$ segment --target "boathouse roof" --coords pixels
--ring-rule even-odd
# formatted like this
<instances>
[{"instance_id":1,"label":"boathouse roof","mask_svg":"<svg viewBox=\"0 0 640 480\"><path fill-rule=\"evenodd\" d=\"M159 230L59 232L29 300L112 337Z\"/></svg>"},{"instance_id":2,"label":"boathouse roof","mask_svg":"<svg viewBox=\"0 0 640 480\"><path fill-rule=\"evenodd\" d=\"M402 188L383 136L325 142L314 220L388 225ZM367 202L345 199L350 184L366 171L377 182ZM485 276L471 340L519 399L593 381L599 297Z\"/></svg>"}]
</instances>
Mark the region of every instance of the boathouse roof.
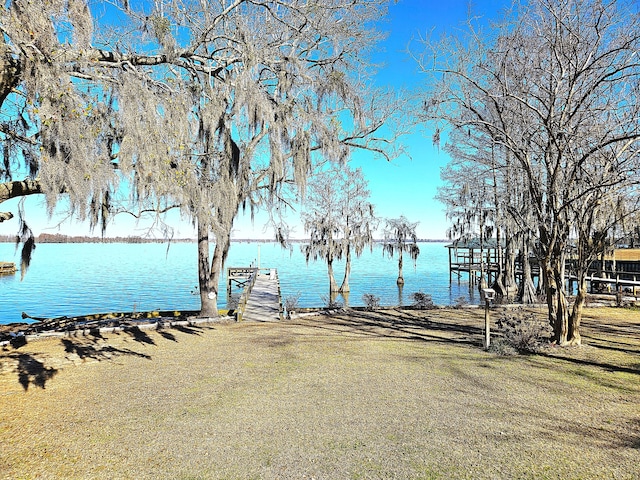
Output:
<instances>
[{"instance_id":1,"label":"boathouse roof","mask_svg":"<svg viewBox=\"0 0 640 480\"><path fill-rule=\"evenodd\" d=\"M479 237L468 239L459 239L455 240L450 244L446 245L446 248L452 249L453 248L464 249L468 249L468 250L484 248L485 249L495 249L497 245L496 238L485 239L481 242ZM501 248L505 247L504 241L501 241Z\"/></svg>"}]
</instances>

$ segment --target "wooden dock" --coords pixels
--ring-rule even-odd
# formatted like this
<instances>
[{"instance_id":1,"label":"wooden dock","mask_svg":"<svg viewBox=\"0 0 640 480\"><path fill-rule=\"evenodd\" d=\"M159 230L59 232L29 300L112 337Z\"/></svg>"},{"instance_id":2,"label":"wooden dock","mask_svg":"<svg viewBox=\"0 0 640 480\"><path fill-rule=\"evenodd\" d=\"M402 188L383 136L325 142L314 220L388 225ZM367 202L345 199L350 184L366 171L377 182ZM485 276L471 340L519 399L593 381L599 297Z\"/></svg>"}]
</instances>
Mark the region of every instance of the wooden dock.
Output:
<instances>
[{"instance_id":1,"label":"wooden dock","mask_svg":"<svg viewBox=\"0 0 640 480\"><path fill-rule=\"evenodd\" d=\"M0 275L6 275L15 274L17 270L16 267L15 263L9 262L0 262Z\"/></svg>"},{"instance_id":2,"label":"wooden dock","mask_svg":"<svg viewBox=\"0 0 640 480\"><path fill-rule=\"evenodd\" d=\"M632 278L621 278L620 274L616 275L615 272L612 276L598 277L592 274L587 278L590 293L609 294L615 295L619 292L620 294L625 293L637 298L640 293L640 281L635 274ZM573 285L577 283L577 276L569 274L567 277L569 295L573 294L574 289Z\"/></svg>"},{"instance_id":3,"label":"wooden dock","mask_svg":"<svg viewBox=\"0 0 640 480\"><path fill-rule=\"evenodd\" d=\"M254 269L248 281L244 282L244 290L240 298L236 312L236 321L243 321L266 322L282 320L283 313L279 280L276 269Z\"/></svg>"},{"instance_id":4,"label":"wooden dock","mask_svg":"<svg viewBox=\"0 0 640 480\"><path fill-rule=\"evenodd\" d=\"M252 276L258 272L258 269L254 267L227 267L227 292L229 296L233 287L245 288L252 279Z\"/></svg>"}]
</instances>

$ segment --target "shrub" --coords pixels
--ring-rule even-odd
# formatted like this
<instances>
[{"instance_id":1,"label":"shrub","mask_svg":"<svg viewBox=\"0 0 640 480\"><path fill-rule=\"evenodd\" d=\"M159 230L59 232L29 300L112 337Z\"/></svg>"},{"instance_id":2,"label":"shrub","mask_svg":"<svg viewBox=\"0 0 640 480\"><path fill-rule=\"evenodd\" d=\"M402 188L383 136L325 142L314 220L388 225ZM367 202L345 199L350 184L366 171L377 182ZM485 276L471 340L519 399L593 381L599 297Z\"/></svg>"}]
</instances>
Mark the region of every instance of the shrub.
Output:
<instances>
[{"instance_id":1,"label":"shrub","mask_svg":"<svg viewBox=\"0 0 640 480\"><path fill-rule=\"evenodd\" d=\"M454 301L454 308L461 308L467 305L468 305L468 298L464 296L458 296Z\"/></svg>"},{"instance_id":2,"label":"shrub","mask_svg":"<svg viewBox=\"0 0 640 480\"><path fill-rule=\"evenodd\" d=\"M374 310L380 307L380 297L373 294L364 293L362 297L363 302L368 310Z\"/></svg>"},{"instance_id":3,"label":"shrub","mask_svg":"<svg viewBox=\"0 0 640 480\"><path fill-rule=\"evenodd\" d=\"M285 297L284 302L284 308L285 308L287 312L294 311L298 309L299 300L301 296L301 293L297 293L296 295L290 296Z\"/></svg>"},{"instance_id":4,"label":"shrub","mask_svg":"<svg viewBox=\"0 0 640 480\"><path fill-rule=\"evenodd\" d=\"M506 340L503 338L499 338L497 339L493 339L489 348L489 351L501 356L507 356L516 355L520 352Z\"/></svg>"},{"instance_id":5,"label":"shrub","mask_svg":"<svg viewBox=\"0 0 640 480\"><path fill-rule=\"evenodd\" d=\"M505 344L511 347L520 353L536 353L540 351L543 344L547 342L551 334L551 327L547 322L539 319L531 312L526 312L521 308L513 310L504 311L496 322L498 331L502 334L503 337L492 350L497 351L501 344Z\"/></svg>"},{"instance_id":6,"label":"shrub","mask_svg":"<svg viewBox=\"0 0 640 480\"><path fill-rule=\"evenodd\" d=\"M413 307L420 309L431 309L435 307L434 303L433 303L431 295L423 293L421 290L410 295L413 300Z\"/></svg>"},{"instance_id":7,"label":"shrub","mask_svg":"<svg viewBox=\"0 0 640 480\"><path fill-rule=\"evenodd\" d=\"M321 299L326 306L325 307L326 310L338 310L342 308L343 307L343 303L335 299L336 298L333 299L323 295Z\"/></svg>"},{"instance_id":8,"label":"shrub","mask_svg":"<svg viewBox=\"0 0 640 480\"><path fill-rule=\"evenodd\" d=\"M291 313L297 310L299 301L301 294L299 292L295 295L285 297L284 302L284 308L286 311L287 318L291 318Z\"/></svg>"}]
</instances>

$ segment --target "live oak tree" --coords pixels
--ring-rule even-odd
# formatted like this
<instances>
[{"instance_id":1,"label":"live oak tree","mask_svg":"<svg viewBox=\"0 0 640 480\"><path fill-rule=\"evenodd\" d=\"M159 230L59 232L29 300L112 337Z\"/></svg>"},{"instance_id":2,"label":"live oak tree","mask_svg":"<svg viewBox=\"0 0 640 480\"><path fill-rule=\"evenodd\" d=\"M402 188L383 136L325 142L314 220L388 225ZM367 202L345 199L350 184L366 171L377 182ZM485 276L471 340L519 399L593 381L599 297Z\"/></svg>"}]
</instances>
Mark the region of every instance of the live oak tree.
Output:
<instances>
[{"instance_id":1,"label":"live oak tree","mask_svg":"<svg viewBox=\"0 0 640 480\"><path fill-rule=\"evenodd\" d=\"M404 215L399 217L385 220L384 236L382 245L383 249L383 254L387 254L390 257L397 256L398 260L398 274L397 283L399 286L404 285L403 269L404 257L404 253L408 254L415 264L420 252L417 242L417 235L416 230L418 223L409 221Z\"/></svg>"},{"instance_id":2,"label":"live oak tree","mask_svg":"<svg viewBox=\"0 0 640 480\"><path fill-rule=\"evenodd\" d=\"M535 252L540 264L550 321L557 344L580 344L579 330L586 285L582 282L572 310L564 289L566 256L573 239L592 248L578 248L579 264L587 266L603 243L597 239L612 225L602 214L604 205L618 205L618 198L637 194L640 127L639 79L640 17L632 2L592 0L537 0L520 4L489 34L473 27L464 39L450 37L440 42L427 43L427 53L421 60L424 71L432 74L432 92L423 112L426 118L467 130L469 134L486 136L512 159L513 174L523 179L535 232Z\"/></svg>"},{"instance_id":3,"label":"live oak tree","mask_svg":"<svg viewBox=\"0 0 640 480\"><path fill-rule=\"evenodd\" d=\"M2 7L0 22L2 30L0 97L3 112L0 127L4 150L2 199L42 192L52 210L61 194L68 198L71 211L104 227L109 216L118 211L159 214L176 207L196 224L198 233L199 282L203 316L217 316L217 279L229 247L230 233L239 208L258 208L265 199L277 199L282 183L304 184L313 162L313 151L335 161L345 159L350 148L362 148L393 157L388 141L377 133L397 108L396 104L366 90L366 54L379 36L370 26L385 10L384 0L330 0L317 4L301 0L158 1L135 4L125 1L91 3L92 11L83 0L39 2L15 0ZM212 261L209 257L209 234L214 235L216 245Z\"/></svg>"}]
</instances>

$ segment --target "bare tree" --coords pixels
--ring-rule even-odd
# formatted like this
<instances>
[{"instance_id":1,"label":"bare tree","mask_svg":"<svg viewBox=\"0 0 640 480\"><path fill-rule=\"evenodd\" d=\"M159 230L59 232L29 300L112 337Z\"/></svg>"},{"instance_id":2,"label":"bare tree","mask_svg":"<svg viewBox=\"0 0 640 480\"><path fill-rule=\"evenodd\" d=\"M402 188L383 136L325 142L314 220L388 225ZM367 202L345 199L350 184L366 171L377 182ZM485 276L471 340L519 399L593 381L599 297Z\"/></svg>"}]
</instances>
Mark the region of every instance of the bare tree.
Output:
<instances>
[{"instance_id":1,"label":"bare tree","mask_svg":"<svg viewBox=\"0 0 640 480\"><path fill-rule=\"evenodd\" d=\"M72 210L103 225L113 211L153 211L158 214L176 206L198 225L199 281L203 315L216 316L217 279L229 248L230 231L239 208L257 208L264 197L277 198L283 183L304 184L315 151L332 160L346 159L348 149L361 148L392 158L394 149L378 131L397 110L396 104L366 90L366 53L379 36L370 26L385 11L385 0L331 0L318 5L301 0L169 1L159 0L150 5L135 6L129 2L106 2L100 4L109 15L118 15L117 27L96 22L84 0L37 2L14 0L1 13L3 40L0 100L4 100L0 128L5 148L3 179L22 174L30 190L8 187L9 196L43 192L51 209L61 194L68 196ZM209 236L212 232L217 247L209 262ZM116 209L115 198L125 202Z\"/></svg>"},{"instance_id":2,"label":"bare tree","mask_svg":"<svg viewBox=\"0 0 640 480\"><path fill-rule=\"evenodd\" d=\"M383 250L383 254L387 254L392 258L395 254L398 258L398 274L397 283L399 286L404 285L403 268L403 254L407 253L414 263L416 262L420 252L417 242L416 228L418 223L409 222L406 217L400 216L399 218L387 219L384 231Z\"/></svg>"},{"instance_id":3,"label":"bare tree","mask_svg":"<svg viewBox=\"0 0 640 480\"><path fill-rule=\"evenodd\" d=\"M474 135L485 135L510 154L527 188L537 235L536 252L540 262L551 324L557 344L580 343L579 328L581 308L570 310L564 286L566 254L570 245L573 221L583 221L588 203L583 201L584 196L598 197L604 189L613 197L637 181L638 155L640 103L638 99L640 67L636 53L640 47L640 18L637 10L629 1L607 2L600 0L572 0L560 3L550 0L537 0L526 5L517 5L513 15L507 16L491 37L474 28L465 40L450 38L441 43L429 45L429 54L422 58L422 68L434 75L433 95L425 106L425 117L447 122L457 128L465 127ZM615 173L601 183L593 183L590 176L596 171Z\"/></svg>"}]
</instances>

